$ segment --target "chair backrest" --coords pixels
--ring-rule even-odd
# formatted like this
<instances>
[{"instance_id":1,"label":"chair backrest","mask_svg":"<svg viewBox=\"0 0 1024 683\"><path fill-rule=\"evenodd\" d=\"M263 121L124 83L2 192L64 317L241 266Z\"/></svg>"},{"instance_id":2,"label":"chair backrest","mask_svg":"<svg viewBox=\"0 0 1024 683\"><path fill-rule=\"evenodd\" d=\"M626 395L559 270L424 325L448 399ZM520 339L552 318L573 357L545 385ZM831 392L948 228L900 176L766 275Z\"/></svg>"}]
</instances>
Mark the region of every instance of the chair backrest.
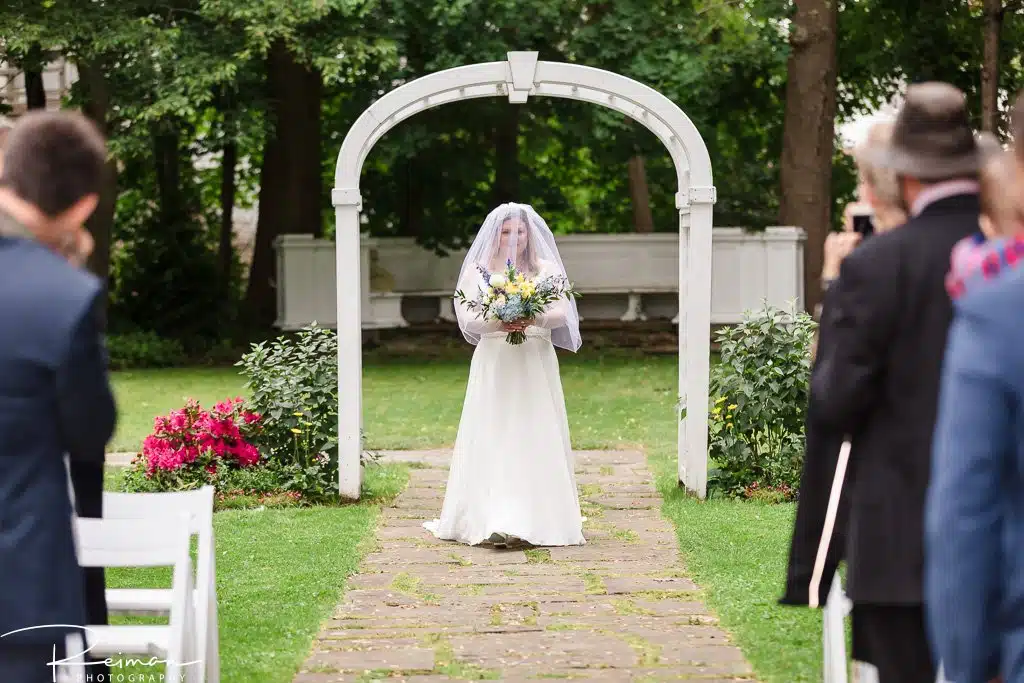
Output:
<instances>
[{"instance_id":1,"label":"chair backrest","mask_svg":"<svg viewBox=\"0 0 1024 683\"><path fill-rule=\"evenodd\" d=\"M213 529L213 513L215 490L213 486L205 486L197 490L174 492L144 493L127 493L105 492L103 499L103 519L148 520L188 515L190 533L197 536L197 555L195 585L195 605L197 610L203 610L197 617L195 624L200 659L205 659L209 654L206 649L209 629L214 627L206 606L216 604L215 575L215 549Z\"/></svg>"},{"instance_id":2,"label":"chair backrest","mask_svg":"<svg viewBox=\"0 0 1024 683\"><path fill-rule=\"evenodd\" d=\"M178 566L183 556L190 564L189 545L190 536L188 518L183 516L148 519L76 518L76 530L79 564L84 567L137 567Z\"/></svg>"},{"instance_id":3,"label":"chair backrest","mask_svg":"<svg viewBox=\"0 0 1024 683\"><path fill-rule=\"evenodd\" d=\"M215 551L213 531L213 511L215 490L213 486L205 486L200 489L180 492L134 493L105 492L103 499L103 518L108 519L150 519L185 514L189 515L190 532L198 537L196 576L197 605L206 605L211 599L215 599L214 581L215 573ZM201 622L200 629L204 630Z\"/></svg>"},{"instance_id":4,"label":"chair backrest","mask_svg":"<svg viewBox=\"0 0 1024 683\"><path fill-rule=\"evenodd\" d=\"M75 523L79 564L84 567L134 567L173 566L171 591L170 630L166 675L169 680L178 680L181 667L187 663L183 658L187 650L187 640L193 628L192 592L193 588L190 548L190 520L186 514L144 519L77 518Z\"/></svg>"},{"instance_id":5,"label":"chair backrest","mask_svg":"<svg viewBox=\"0 0 1024 683\"><path fill-rule=\"evenodd\" d=\"M147 493L133 493L103 492L103 517L107 519L145 519L185 513L190 515L190 532L201 536L207 529L212 529L214 497L215 489L211 486L205 486L196 490L173 492Z\"/></svg>"}]
</instances>

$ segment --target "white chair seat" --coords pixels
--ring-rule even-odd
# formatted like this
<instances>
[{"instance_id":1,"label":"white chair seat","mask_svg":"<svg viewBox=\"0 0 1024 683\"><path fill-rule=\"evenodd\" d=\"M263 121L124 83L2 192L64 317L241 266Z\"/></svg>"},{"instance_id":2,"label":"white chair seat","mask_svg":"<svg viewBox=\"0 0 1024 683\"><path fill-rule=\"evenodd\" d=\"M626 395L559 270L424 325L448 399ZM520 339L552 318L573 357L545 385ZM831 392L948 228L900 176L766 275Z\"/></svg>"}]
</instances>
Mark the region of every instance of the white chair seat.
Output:
<instances>
[{"instance_id":1,"label":"white chair seat","mask_svg":"<svg viewBox=\"0 0 1024 683\"><path fill-rule=\"evenodd\" d=\"M108 611L114 613L144 615L164 615L169 614L172 602L172 591L168 589L106 589L106 596Z\"/></svg>"},{"instance_id":2,"label":"white chair seat","mask_svg":"<svg viewBox=\"0 0 1024 683\"><path fill-rule=\"evenodd\" d=\"M166 658L168 652L170 631L166 625L101 626L95 625L90 627L85 637L90 648L89 656L104 657L122 655L144 655L148 657Z\"/></svg>"}]
</instances>

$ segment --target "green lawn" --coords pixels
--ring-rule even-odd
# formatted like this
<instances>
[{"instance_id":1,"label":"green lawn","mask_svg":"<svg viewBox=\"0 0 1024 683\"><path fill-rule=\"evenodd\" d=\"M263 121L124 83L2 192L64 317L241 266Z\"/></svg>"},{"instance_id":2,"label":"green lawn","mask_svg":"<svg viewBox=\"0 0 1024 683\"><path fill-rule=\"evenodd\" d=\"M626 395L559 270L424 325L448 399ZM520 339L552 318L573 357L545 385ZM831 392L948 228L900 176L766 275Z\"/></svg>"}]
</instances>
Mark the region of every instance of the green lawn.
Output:
<instances>
[{"instance_id":1,"label":"green lawn","mask_svg":"<svg viewBox=\"0 0 1024 683\"><path fill-rule=\"evenodd\" d=\"M794 507L715 501L702 502L683 495L675 484L676 359L619 354L601 357L591 354L559 355L574 445L578 448L644 448L665 498L664 513L675 524L689 571L707 591L709 603L747 654L760 680L775 683L821 680L820 613L778 606ZM360 556L353 549L372 523L376 507L368 504L342 509L218 513L218 570L222 587L225 680L287 681L288 666L301 660L319 618L325 616L343 580ZM468 369L468 354L458 353L423 361L368 355L364 365L364 422L369 448L421 448L450 446L455 439ZM134 450L149 431L153 415L178 407L186 395L208 402L241 393L241 382L231 369L121 373L114 380L124 413L117 437L118 450ZM287 608L293 595L321 596L301 609Z\"/></svg>"},{"instance_id":2,"label":"green lawn","mask_svg":"<svg viewBox=\"0 0 1024 683\"><path fill-rule=\"evenodd\" d=\"M366 499L358 505L297 509L228 510L216 513L214 520L221 643L221 680L225 683L286 683L292 680L322 622L336 606L347 578L355 571L369 547L381 503L398 495L407 480L407 468L395 464L368 468L364 487ZM141 569L108 569L107 584L113 587L169 587L171 570L164 568ZM141 666L122 670L137 675L133 680L149 680L154 670ZM160 623L158 619L115 617L115 623ZM108 485L116 485L117 473L108 474Z\"/></svg>"}]
</instances>

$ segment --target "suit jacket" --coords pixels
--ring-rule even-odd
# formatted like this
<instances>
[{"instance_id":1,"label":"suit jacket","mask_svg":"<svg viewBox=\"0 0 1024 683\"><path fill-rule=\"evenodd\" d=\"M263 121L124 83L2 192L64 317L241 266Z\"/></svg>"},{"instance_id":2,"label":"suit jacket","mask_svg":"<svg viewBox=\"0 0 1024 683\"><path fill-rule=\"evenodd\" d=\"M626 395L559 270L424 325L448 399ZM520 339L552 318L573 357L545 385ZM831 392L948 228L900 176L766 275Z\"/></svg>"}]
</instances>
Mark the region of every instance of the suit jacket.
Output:
<instances>
[{"instance_id":1,"label":"suit jacket","mask_svg":"<svg viewBox=\"0 0 1024 683\"><path fill-rule=\"evenodd\" d=\"M85 623L83 575L75 554L65 454L75 460L100 465L115 424L115 407L108 381L106 360L94 310L102 288L95 277L71 265L41 245L27 239L0 237L0 382L0 634L34 626ZM4 638L4 642L52 642L56 631L43 629Z\"/></svg>"},{"instance_id":2,"label":"suit jacket","mask_svg":"<svg viewBox=\"0 0 1024 683\"><path fill-rule=\"evenodd\" d=\"M784 596L779 600L782 605L808 606L810 597L809 586L824 525L828 503L844 435L818 420L808 411L805 427L805 455L799 492L799 499L791 541ZM835 573L845 551L851 472L848 468L819 589L818 604L824 606ZM811 375L819 371L823 348L827 348L832 341L831 330L820 328L817 342L818 353ZM825 293L822 309L822 318L832 296L833 289Z\"/></svg>"},{"instance_id":3,"label":"suit jacket","mask_svg":"<svg viewBox=\"0 0 1024 683\"><path fill-rule=\"evenodd\" d=\"M1024 322L1020 313L1024 308L1024 271L1018 269L965 294L957 303L955 320L949 335L933 449L933 475L926 501L926 596L928 623L936 658L943 662L947 678L958 683L984 683L1000 672L1007 683L1024 682L1024 448Z\"/></svg>"},{"instance_id":4,"label":"suit jacket","mask_svg":"<svg viewBox=\"0 0 1024 683\"><path fill-rule=\"evenodd\" d=\"M953 245L978 230L979 201L976 195L960 195L936 201L900 228L870 238L845 260L822 321L823 334L828 334L831 342L819 350L817 371L811 377L810 419L851 437L851 496L846 559L849 567L847 593L857 603L885 605L920 605L923 600L923 526L925 494L930 474L930 457L941 366L953 307L944 286Z\"/></svg>"}]
</instances>

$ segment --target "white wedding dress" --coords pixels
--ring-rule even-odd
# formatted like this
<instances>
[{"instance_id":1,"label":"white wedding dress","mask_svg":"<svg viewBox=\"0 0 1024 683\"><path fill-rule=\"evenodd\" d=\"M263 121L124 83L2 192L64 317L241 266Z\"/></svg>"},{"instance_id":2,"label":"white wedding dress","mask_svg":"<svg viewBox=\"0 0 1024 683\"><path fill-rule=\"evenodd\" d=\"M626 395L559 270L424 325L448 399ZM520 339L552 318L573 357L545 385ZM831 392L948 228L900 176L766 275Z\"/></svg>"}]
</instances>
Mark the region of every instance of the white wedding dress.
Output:
<instances>
[{"instance_id":1,"label":"white wedding dress","mask_svg":"<svg viewBox=\"0 0 1024 683\"><path fill-rule=\"evenodd\" d=\"M564 397L550 328L564 327L568 306L564 299L553 306L526 330L527 340L521 345L509 345L497 322L473 321L469 331L480 337L473 357L441 518L423 525L439 538L475 546L493 540L495 536L518 539L535 546L568 546L585 544ZM483 277L468 275L463 291L474 291Z\"/></svg>"}]
</instances>

